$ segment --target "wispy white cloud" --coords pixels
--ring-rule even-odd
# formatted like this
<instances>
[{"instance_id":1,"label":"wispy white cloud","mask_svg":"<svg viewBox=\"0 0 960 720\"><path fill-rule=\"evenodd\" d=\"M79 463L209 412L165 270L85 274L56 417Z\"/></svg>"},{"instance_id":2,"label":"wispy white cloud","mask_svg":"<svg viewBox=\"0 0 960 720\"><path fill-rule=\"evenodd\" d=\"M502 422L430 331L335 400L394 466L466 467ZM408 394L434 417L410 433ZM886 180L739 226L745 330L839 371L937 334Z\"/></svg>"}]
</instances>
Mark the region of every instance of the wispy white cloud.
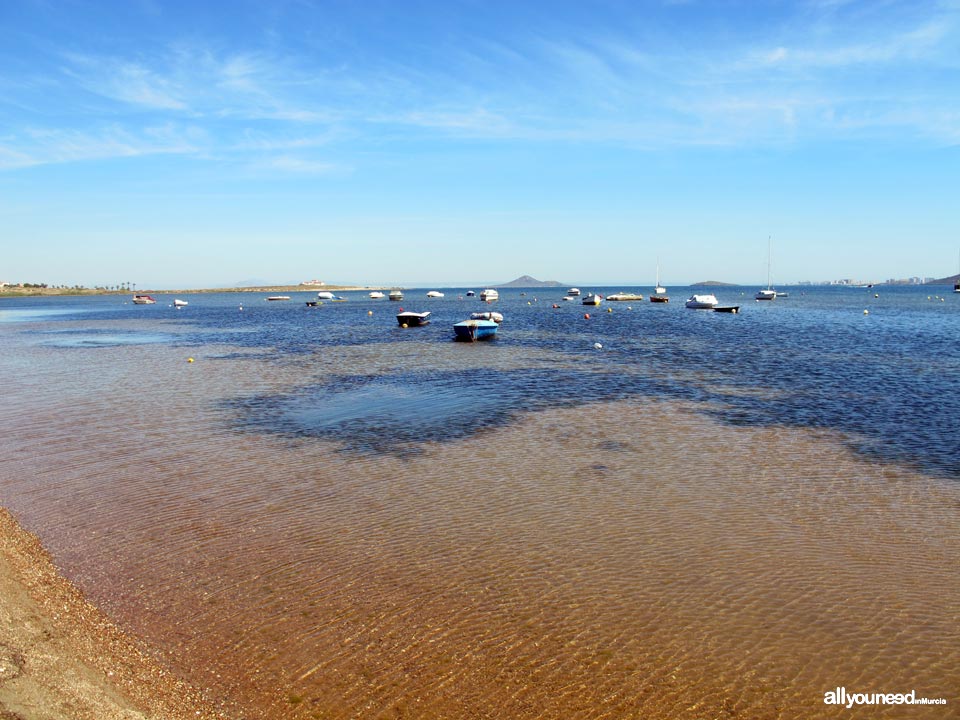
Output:
<instances>
[{"instance_id":1,"label":"wispy white cloud","mask_svg":"<svg viewBox=\"0 0 960 720\"><path fill-rule=\"evenodd\" d=\"M291 175L308 176L326 175L345 172L348 168L332 163L322 162L289 155L280 155L251 163L250 168L258 173L264 171Z\"/></svg>"},{"instance_id":2,"label":"wispy white cloud","mask_svg":"<svg viewBox=\"0 0 960 720\"><path fill-rule=\"evenodd\" d=\"M204 132L197 128L176 128L169 125L148 127L137 133L115 124L94 132L58 129L28 128L20 136L7 136L0 145L0 168L8 169L114 158L126 158L165 154L170 155L196 154L200 146L197 141L203 138Z\"/></svg>"}]
</instances>

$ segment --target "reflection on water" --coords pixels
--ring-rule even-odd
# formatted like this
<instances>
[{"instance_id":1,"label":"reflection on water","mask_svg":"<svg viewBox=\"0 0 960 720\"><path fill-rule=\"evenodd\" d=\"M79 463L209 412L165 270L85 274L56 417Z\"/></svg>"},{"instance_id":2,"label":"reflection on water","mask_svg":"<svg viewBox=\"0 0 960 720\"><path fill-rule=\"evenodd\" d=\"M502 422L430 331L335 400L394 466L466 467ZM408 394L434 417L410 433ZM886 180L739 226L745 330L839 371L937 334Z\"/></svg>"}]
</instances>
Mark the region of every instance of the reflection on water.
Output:
<instances>
[{"instance_id":1,"label":"reflection on water","mask_svg":"<svg viewBox=\"0 0 960 720\"><path fill-rule=\"evenodd\" d=\"M236 344L199 344L192 328L139 328L189 341L70 349L35 343L36 334L10 333L2 426L18 430L0 435L1 499L44 539L67 574L118 620L154 643L173 666L223 700L227 717L606 718L834 718L822 695L837 686L868 692L909 692L958 702L960 490L954 481L914 472L892 457L850 451L871 437L812 417L811 427L779 422L768 411L788 406L812 413L811 385L802 380L764 390L719 361L703 366L681 358L711 351L702 338L613 337L615 313L563 345L553 335L538 344L534 325L505 326L496 346L463 346L438 333L371 332L371 342L333 345L313 317L292 307L257 311L284 319L263 332L295 349L281 353L231 335L234 320L190 326ZM870 717L943 718L943 708L871 708ZM696 317L723 334L750 315Z\"/></svg>"}]
</instances>

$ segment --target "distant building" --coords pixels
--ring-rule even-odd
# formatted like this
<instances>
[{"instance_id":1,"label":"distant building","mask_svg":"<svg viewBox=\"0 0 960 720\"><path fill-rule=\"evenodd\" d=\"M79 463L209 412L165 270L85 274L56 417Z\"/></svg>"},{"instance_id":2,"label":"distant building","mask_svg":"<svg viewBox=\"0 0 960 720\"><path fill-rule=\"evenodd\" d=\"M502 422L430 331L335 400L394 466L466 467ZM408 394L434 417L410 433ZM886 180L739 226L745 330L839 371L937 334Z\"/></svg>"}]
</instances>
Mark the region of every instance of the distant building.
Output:
<instances>
[{"instance_id":1,"label":"distant building","mask_svg":"<svg viewBox=\"0 0 960 720\"><path fill-rule=\"evenodd\" d=\"M315 279L312 280L304 281L299 284L302 286L324 286L325 282Z\"/></svg>"}]
</instances>

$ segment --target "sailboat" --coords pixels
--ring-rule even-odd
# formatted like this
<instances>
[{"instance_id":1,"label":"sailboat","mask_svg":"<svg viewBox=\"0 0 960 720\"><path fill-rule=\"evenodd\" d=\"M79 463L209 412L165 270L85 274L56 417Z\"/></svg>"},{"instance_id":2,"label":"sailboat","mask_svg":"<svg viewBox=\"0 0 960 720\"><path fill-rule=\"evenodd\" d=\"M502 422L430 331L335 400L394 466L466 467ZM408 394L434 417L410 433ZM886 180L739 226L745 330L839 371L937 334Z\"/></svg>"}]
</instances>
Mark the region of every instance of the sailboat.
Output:
<instances>
[{"instance_id":1,"label":"sailboat","mask_svg":"<svg viewBox=\"0 0 960 720\"><path fill-rule=\"evenodd\" d=\"M954 288L954 293L960 293L960 272L958 272L957 280L955 281ZM958 270L960 270L960 261L958 261Z\"/></svg>"},{"instance_id":2,"label":"sailboat","mask_svg":"<svg viewBox=\"0 0 960 720\"><path fill-rule=\"evenodd\" d=\"M771 251L771 239L768 235L768 261L767 284L767 289L762 289L755 294L755 299L759 301L762 300L774 300L777 296L776 291L771 288L770 277Z\"/></svg>"},{"instance_id":3,"label":"sailboat","mask_svg":"<svg viewBox=\"0 0 960 720\"><path fill-rule=\"evenodd\" d=\"M669 302L669 298L666 294L666 289L660 285L659 268L659 257L657 261L656 286L653 294L650 295L650 302L664 303Z\"/></svg>"}]
</instances>

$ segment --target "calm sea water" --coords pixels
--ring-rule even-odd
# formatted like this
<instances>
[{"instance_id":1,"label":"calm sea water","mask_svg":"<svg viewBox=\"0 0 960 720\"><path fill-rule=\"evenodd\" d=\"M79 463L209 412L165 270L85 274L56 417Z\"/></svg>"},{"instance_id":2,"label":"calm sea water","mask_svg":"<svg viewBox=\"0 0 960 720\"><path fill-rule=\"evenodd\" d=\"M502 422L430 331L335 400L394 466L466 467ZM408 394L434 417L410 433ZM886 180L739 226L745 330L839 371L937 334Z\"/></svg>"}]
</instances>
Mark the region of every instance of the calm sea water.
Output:
<instances>
[{"instance_id":1,"label":"calm sea water","mask_svg":"<svg viewBox=\"0 0 960 720\"><path fill-rule=\"evenodd\" d=\"M0 500L42 537L68 575L123 624L152 642L177 670L206 688L231 717L834 717L822 694L832 688L953 698L960 683L960 578L955 561L960 545L960 297L946 288L838 288L796 288L774 303L755 303L750 288L718 288L720 303L742 305L739 315L686 310L689 288L672 288L670 304L561 302L562 289L505 290L494 307L506 318L494 342L453 343L452 324L487 306L453 288L438 300L413 289L400 304L345 292L346 302L307 307L310 292L277 303L255 293L182 295L190 306L177 310L168 295L152 306L135 306L118 297L0 299L3 386ZM945 717L941 708L874 708L877 717ZM399 309L433 312L430 326L402 329L393 317Z\"/></svg>"}]
</instances>

